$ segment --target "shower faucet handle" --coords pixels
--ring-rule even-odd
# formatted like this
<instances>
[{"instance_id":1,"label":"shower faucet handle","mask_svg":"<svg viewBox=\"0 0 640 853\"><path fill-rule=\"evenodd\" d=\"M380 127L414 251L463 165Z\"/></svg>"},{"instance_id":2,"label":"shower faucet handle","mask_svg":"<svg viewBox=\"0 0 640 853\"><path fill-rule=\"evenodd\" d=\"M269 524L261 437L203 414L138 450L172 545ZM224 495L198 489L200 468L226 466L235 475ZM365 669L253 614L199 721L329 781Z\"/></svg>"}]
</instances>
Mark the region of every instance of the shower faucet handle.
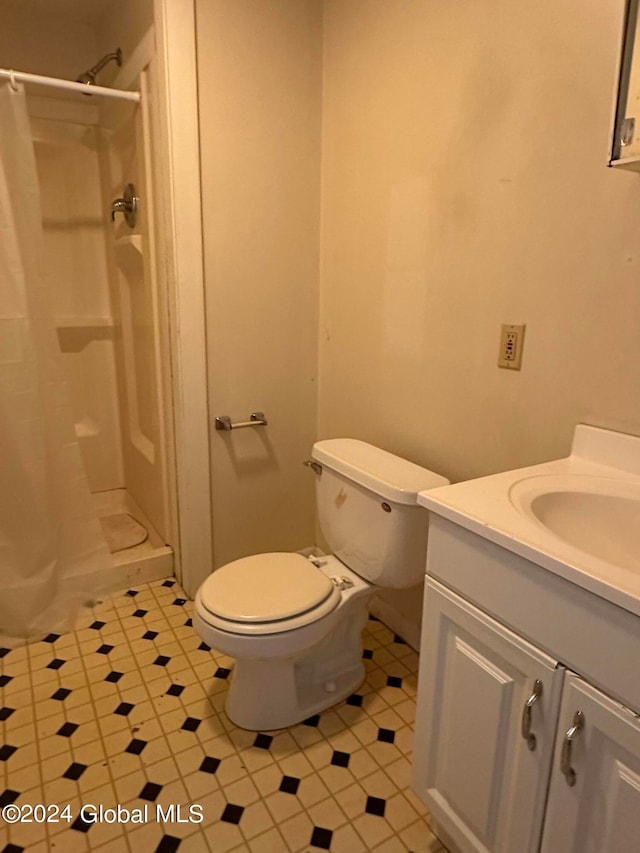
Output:
<instances>
[{"instance_id":1,"label":"shower faucet handle","mask_svg":"<svg viewBox=\"0 0 640 853\"><path fill-rule=\"evenodd\" d=\"M116 213L123 213L128 226L134 228L136 224L138 205L139 200L136 196L135 187L132 183L127 183L125 187L123 197L115 199L111 205L111 221L115 223L115 217Z\"/></svg>"},{"instance_id":2,"label":"shower faucet handle","mask_svg":"<svg viewBox=\"0 0 640 853\"><path fill-rule=\"evenodd\" d=\"M123 198L118 198L112 202L111 209L111 222L115 221L115 214L118 212L126 213L131 209L131 205L126 202Z\"/></svg>"}]
</instances>

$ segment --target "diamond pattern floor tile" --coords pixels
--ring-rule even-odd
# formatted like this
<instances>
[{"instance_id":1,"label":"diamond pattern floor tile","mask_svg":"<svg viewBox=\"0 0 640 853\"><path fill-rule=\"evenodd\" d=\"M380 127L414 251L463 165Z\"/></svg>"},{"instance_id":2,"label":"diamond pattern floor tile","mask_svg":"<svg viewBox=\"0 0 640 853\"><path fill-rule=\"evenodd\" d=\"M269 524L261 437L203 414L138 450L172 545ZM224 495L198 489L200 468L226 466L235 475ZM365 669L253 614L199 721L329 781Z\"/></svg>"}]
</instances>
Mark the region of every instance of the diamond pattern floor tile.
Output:
<instances>
[{"instance_id":1,"label":"diamond pattern floor tile","mask_svg":"<svg viewBox=\"0 0 640 853\"><path fill-rule=\"evenodd\" d=\"M198 853L236 851L271 853L324 850L447 853L430 829L428 812L410 788L418 654L374 616L364 631L363 656L368 678L346 701L285 731L254 733L235 728L223 710L234 661L203 644L192 627L192 605L174 578L138 587L84 609L75 632L64 635L49 634L42 641L14 649L0 648L0 806L42 803L69 809L57 823L6 824L0 821L0 853L45 853L55 850L107 853ZM127 809L128 822L116 822L105 809ZM101 807L102 820L91 817Z\"/></svg>"}]
</instances>

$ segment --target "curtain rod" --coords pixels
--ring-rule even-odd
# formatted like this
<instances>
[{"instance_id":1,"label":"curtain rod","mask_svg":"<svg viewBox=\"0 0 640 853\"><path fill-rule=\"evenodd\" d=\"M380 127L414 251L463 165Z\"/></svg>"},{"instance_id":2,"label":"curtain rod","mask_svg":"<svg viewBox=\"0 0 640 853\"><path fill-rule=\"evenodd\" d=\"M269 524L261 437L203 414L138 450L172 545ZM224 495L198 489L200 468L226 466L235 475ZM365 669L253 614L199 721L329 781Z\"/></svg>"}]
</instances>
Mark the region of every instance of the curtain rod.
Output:
<instances>
[{"instance_id":1,"label":"curtain rod","mask_svg":"<svg viewBox=\"0 0 640 853\"><path fill-rule=\"evenodd\" d=\"M95 95L105 97L117 98L134 102L140 102L142 96L136 91L125 91L106 87L75 82L61 79L5 69L0 68L0 77L11 81L29 83L52 87L81 93L87 95Z\"/></svg>"}]
</instances>

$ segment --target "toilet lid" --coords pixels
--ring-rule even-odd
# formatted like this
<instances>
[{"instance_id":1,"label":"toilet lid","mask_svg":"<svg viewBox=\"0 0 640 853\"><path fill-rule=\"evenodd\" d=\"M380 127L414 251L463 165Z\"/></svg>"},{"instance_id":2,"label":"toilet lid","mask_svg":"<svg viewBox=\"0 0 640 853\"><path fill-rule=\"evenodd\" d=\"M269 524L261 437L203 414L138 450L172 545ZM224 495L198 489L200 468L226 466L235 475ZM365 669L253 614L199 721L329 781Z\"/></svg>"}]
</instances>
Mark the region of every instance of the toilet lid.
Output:
<instances>
[{"instance_id":1,"label":"toilet lid","mask_svg":"<svg viewBox=\"0 0 640 853\"><path fill-rule=\"evenodd\" d=\"M210 575L200 588L200 599L207 611L228 621L242 623L262 623L286 620L317 607L336 591L332 581L306 558L299 554L278 552L250 556L227 564Z\"/></svg>"}]
</instances>

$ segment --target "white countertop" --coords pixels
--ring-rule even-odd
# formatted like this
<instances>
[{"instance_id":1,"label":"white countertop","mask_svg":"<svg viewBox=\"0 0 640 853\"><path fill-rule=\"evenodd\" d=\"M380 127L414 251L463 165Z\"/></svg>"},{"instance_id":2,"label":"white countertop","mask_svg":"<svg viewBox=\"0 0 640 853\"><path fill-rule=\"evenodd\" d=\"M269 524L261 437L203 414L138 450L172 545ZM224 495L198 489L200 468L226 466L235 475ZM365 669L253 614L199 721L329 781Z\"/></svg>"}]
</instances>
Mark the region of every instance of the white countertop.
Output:
<instances>
[{"instance_id":1,"label":"white countertop","mask_svg":"<svg viewBox=\"0 0 640 853\"><path fill-rule=\"evenodd\" d=\"M634 613L640 616L640 529L631 533L638 543L637 562L635 549L616 565L568 543L553 533L533 515L523 510L518 496L537 490L603 492L618 493L627 491L632 499L640 499L640 437L579 425L576 429L571 456L562 459L422 492L418 496L418 504L439 515Z\"/></svg>"}]
</instances>

